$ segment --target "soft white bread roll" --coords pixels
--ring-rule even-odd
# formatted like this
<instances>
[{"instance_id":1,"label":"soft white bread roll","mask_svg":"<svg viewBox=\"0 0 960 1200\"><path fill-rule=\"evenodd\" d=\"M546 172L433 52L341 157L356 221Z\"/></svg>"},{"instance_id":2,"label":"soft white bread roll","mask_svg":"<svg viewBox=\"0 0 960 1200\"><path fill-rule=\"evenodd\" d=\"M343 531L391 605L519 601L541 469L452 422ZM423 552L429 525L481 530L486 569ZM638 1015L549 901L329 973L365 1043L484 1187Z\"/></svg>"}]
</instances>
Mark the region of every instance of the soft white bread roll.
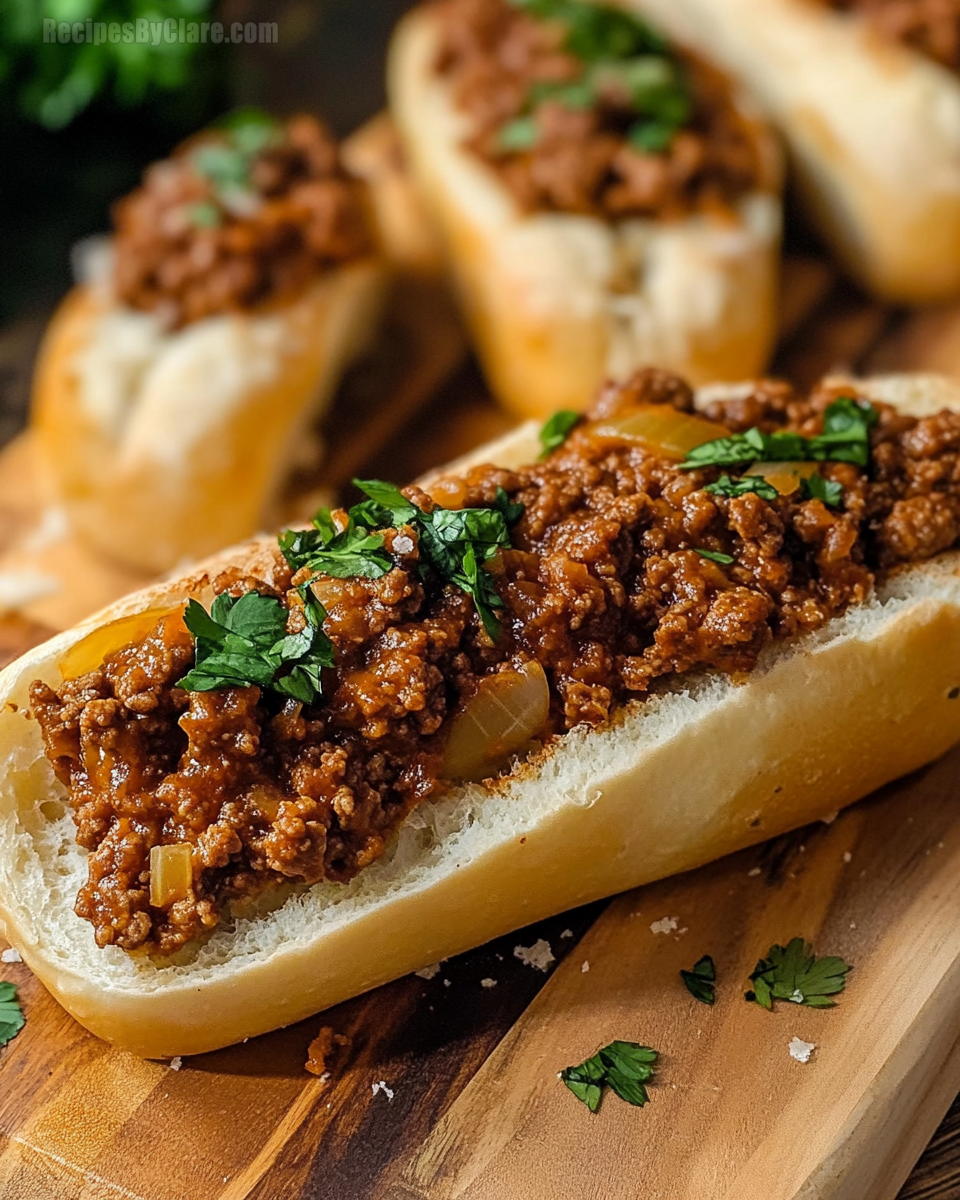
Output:
<instances>
[{"instance_id":1,"label":"soft white bread roll","mask_svg":"<svg viewBox=\"0 0 960 1200\"><path fill-rule=\"evenodd\" d=\"M46 470L73 526L85 541L109 556L154 574L211 552L277 522L273 510L280 484L311 442L313 424L326 407L346 367L365 349L376 327L387 280L380 260L368 256L321 274L299 297L270 311L210 316L168 333L155 315L117 304L106 279L79 286L68 295L53 318L41 347L34 378L32 422Z\"/></svg>"},{"instance_id":2,"label":"soft white bread roll","mask_svg":"<svg viewBox=\"0 0 960 1200\"><path fill-rule=\"evenodd\" d=\"M55 997L93 1033L146 1057L204 1052L267 1031L550 914L692 867L826 815L941 754L960 737L960 553L952 552L889 577L872 599L792 644L773 645L744 685L716 675L692 678L623 709L610 725L595 732L579 726L492 786L465 785L415 809L386 856L363 870L347 885L326 883L261 904L261 912L226 918L203 946L164 961L96 947L92 927L72 910L87 868L61 788L43 751L38 723L26 717L29 682L38 677L56 685L64 652L108 621L205 593L211 573L230 560L269 574L275 548L264 540L223 555L198 575L145 590L35 649L0 675L0 928ZM937 380L916 377L868 382L862 390L919 415L960 401L960 393ZM535 429L530 426L471 457L515 466L536 451ZM138 634L128 628L103 632L100 654Z\"/></svg>"},{"instance_id":3,"label":"soft white bread roll","mask_svg":"<svg viewBox=\"0 0 960 1200\"><path fill-rule=\"evenodd\" d=\"M372 217L380 249L391 265L403 274L430 280L442 280L445 276L443 250L432 222L408 169L406 157L395 126L389 114L382 112L368 121L345 140L342 146L342 159L350 174L366 183L371 203Z\"/></svg>"},{"instance_id":4,"label":"soft white bread roll","mask_svg":"<svg viewBox=\"0 0 960 1200\"><path fill-rule=\"evenodd\" d=\"M627 0L626 6L654 16L663 28L739 78L784 136L790 150L799 188L816 222L852 275L881 296L896 302L918 303L941 300L960 294L960 78L911 48L885 39L863 19L808 0Z\"/></svg>"},{"instance_id":5,"label":"soft white bread roll","mask_svg":"<svg viewBox=\"0 0 960 1200\"><path fill-rule=\"evenodd\" d=\"M604 378L623 379L639 366L653 363L679 371L694 382L753 376L763 369L773 342L776 319L776 282L781 206L777 192L754 192L738 202L733 223L698 215L667 223L633 218L611 223L589 216L550 212L525 214L499 176L462 144L470 132L470 120L454 105L449 84L434 71L439 41L438 16L427 7L407 15L395 33L387 71L391 105L415 177L441 233L473 336L489 381L500 400L518 415L544 417L560 409L584 409ZM779 178L777 150L765 129L756 123L756 134L771 180ZM624 287L623 279L636 280L634 291Z\"/></svg>"}]
</instances>

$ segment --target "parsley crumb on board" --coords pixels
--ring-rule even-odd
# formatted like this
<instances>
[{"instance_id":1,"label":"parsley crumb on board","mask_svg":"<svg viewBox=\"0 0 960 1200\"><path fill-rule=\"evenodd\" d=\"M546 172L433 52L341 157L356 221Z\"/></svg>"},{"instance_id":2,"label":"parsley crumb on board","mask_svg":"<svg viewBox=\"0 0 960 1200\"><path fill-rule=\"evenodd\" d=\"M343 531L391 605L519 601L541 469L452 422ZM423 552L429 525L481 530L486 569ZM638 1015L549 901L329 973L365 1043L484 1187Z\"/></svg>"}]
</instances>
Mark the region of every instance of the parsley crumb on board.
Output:
<instances>
[{"instance_id":1,"label":"parsley crumb on board","mask_svg":"<svg viewBox=\"0 0 960 1200\"><path fill-rule=\"evenodd\" d=\"M24 1028L25 1020L21 1007L17 999L17 985L7 981L0 981L0 1046L5 1046Z\"/></svg>"},{"instance_id":2,"label":"parsley crumb on board","mask_svg":"<svg viewBox=\"0 0 960 1200\"><path fill-rule=\"evenodd\" d=\"M712 1006L715 1001L716 973L714 961L710 955L704 955L694 965L690 971L682 969L679 973L682 980L687 989L694 998L703 1003Z\"/></svg>"},{"instance_id":3,"label":"parsley crumb on board","mask_svg":"<svg viewBox=\"0 0 960 1200\"><path fill-rule=\"evenodd\" d=\"M631 1105L642 1107L650 1100L645 1085L652 1078L659 1055L656 1050L633 1042L614 1041L578 1065L565 1068L559 1076L564 1085L593 1113L597 1112L601 1100L603 1087L607 1086L618 1096Z\"/></svg>"},{"instance_id":4,"label":"parsley crumb on board","mask_svg":"<svg viewBox=\"0 0 960 1200\"><path fill-rule=\"evenodd\" d=\"M750 978L753 988L745 993L745 999L771 1011L774 1001L778 1000L818 1008L834 1007L836 1002L829 998L840 993L845 989L846 976L853 967L841 958L834 956L816 957L811 946L800 937L795 937L785 947L778 944L771 947L766 957L760 960Z\"/></svg>"}]
</instances>

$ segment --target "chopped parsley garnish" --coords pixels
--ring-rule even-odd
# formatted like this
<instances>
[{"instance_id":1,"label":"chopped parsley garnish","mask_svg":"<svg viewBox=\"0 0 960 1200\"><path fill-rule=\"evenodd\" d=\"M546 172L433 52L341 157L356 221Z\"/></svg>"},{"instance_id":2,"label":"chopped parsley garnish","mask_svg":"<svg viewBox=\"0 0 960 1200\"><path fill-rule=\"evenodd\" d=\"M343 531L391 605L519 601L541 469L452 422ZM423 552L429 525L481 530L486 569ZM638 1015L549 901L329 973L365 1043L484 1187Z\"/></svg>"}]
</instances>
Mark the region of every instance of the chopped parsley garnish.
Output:
<instances>
[{"instance_id":1,"label":"chopped parsley garnish","mask_svg":"<svg viewBox=\"0 0 960 1200\"><path fill-rule=\"evenodd\" d=\"M840 461L866 467L870 458L869 431L878 421L878 414L871 404L844 397L833 402L824 413L824 433L808 438L794 432L778 432L767 434L757 428L701 444L690 451L680 467L684 469L752 463L759 461Z\"/></svg>"},{"instance_id":2,"label":"chopped parsley garnish","mask_svg":"<svg viewBox=\"0 0 960 1200\"><path fill-rule=\"evenodd\" d=\"M356 577L377 578L387 573L395 564L385 549L382 530L410 526L418 538L421 574L431 567L445 583L453 583L472 596L486 632L493 640L499 635L499 623L493 610L504 606L491 576L483 565L510 543L510 529L523 515L523 505L510 502L506 492L501 488L492 507L454 510L438 507L428 513L413 505L395 485L376 480L352 481L368 498L349 509L347 528L338 532L329 509L321 509L313 520L313 529L304 531L286 530L278 537L280 548L293 571L307 569L341 578Z\"/></svg>"},{"instance_id":3,"label":"chopped parsley garnish","mask_svg":"<svg viewBox=\"0 0 960 1200\"><path fill-rule=\"evenodd\" d=\"M696 553L704 558L721 565L729 565L735 562L735 558L722 552L701 548L694 548Z\"/></svg>"},{"instance_id":4,"label":"chopped parsley garnish","mask_svg":"<svg viewBox=\"0 0 960 1200\"><path fill-rule=\"evenodd\" d=\"M568 28L564 49L585 61L628 58L643 54L665 54L668 50L668 44L663 37L638 17L621 9L577 0L513 0L515 6L540 19L561 22Z\"/></svg>"},{"instance_id":5,"label":"chopped parsley garnish","mask_svg":"<svg viewBox=\"0 0 960 1200\"><path fill-rule=\"evenodd\" d=\"M25 1024L25 1020L19 1003L16 998L18 989L15 984L5 981L0 981L0 1046L5 1046L21 1031Z\"/></svg>"},{"instance_id":6,"label":"chopped parsley garnish","mask_svg":"<svg viewBox=\"0 0 960 1200\"><path fill-rule=\"evenodd\" d=\"M705 955L696 962L691 970L682 969L679 973L684 984L693 997L702 1003L713 1006L715 999L716 973L714 961L711 956Z\"/></svg>"},{"instance_id":7,"label":"chopped parsley garnish","mask_svg":"<svg viewBox=\"0 0 960 1200\"><path fill-rule=\"evenodd\" d=\"M754 988L745 993L745 999L771 1011L774 999L819 1008L835 1007L835 1002L829 998L844 991L847 973L853 968L839 957L827 956L818 959L809 945L800 937L795 937L784 947L778 944L771 947L766 957L760 960L750 978Z\"/></svg>"},{"instance_id":8,"label":"chopped parsley garnish","mask_svg":"<svg viewBox=\"0 0 960 1200\"><path fill-rule=\"evenodd\" d=\"M542 448L540 459L544 458L554 450L559 448L566 441L573 429L582 420L582 413L568 410L560 410L546 421L539 432L539 438Z\"/></svg>"},{"instance_id":9,"label":"chopped parsley garnish","mask_svg":"<svg viewBox=\"0 0 960 1200\"><path fill-rule=\"evenodd\" d=\"M842 501L843 493L842 485L836 482L825 479L818 472L801 480L801 490L804 499L819 499L826 505L832 507L839 507Z\"/></svg>"},{"instance_id":10,"label":"chopped parsley garnish","mask_svg":"<svg viewBox=\"0 0 960 1200\"><path fill-rule=\"evenodd\" d=\"M190 160L195 170L210 182L218 199L222 201L239 192L252 193L251 171L255 158L270 145L279 140L281 128L278 122L267 114L257 109L242 109L226 117L217 127L223 136L223 140L202 142L190 152ZM201 206L193 205L191 213ZM195 224L203 224L194 217Z\"/></svg>"},{"instance_id":11,"label":"chopped parsley garnish","mask_svg":"<svg viewBox=\"0 0 960 1200\"><path fill-rule=\"evenodd\" d=\"M716 482L705 486L703 490L708 493L731 498L753 493L768 501L775 501L780 495L776 487L760 476L743 476L734 480L725 472ZM801 478L800 483L801 496L805 499L819 499L828 506L839 507L842 501L843 491L842 485L825 479L817 472L808 477Z\"/></svg>"},{"instance_id":12,"label":"chopped parsley garnish","mask_svg":"<svg viewBox=\"0 0 960 1200\"><path fill-rule=\"evenodd\" d=\"M561 82L539 81L529 89L525 111L502 126L498 135L499 148L506 153L533 149L540 135L534 111L547 100L574 110L588 109L609 96L638 115L625 134L627 142L643 153L660 153L668 148L676 132L690 120L693 110L692 92L686 75L664 38L636 16L620 9L577 0L513 0L514 5L536 18L557 23L565 27L564 49L585 64L581 79Z\"/></svg>"},{"instance_id":13,"label":"chopped parsley garnish","mask_svg":"<svg viewBox=\"0 0 960 1200\"><path fill-rule=\"evenodd\" d=\"M327 612L306 587L299 592L304 602L305 626L300 633L287 633L288 609L277 599L250 592L236 598L225 592L217 596L209 614L196 600L190 599L184 614L184 623L196 639L195 666L176 685L188 691L204 691L255 685L307 703L313 703L322 693L321 670L333 665L333 646L321 628Z\"/></svg>"},{"instance_id":14,"label":"chopped parsley garnish","mask_svg":"<svg viewBox=\"0 0 960 1200\"><path fill-rule=\"evenodd\" d=\"M778 499L780 494L774 486L760 476L747 476L734 480L725 472L716 483L707 485L703 490L711 494L732 498L751 493L755 494L766 500L770 501Z\"/></svg>"},{"instance_id":15,"label":"chopped parsley garnish","mask_svg":"<svg viewBox=\"0 0 960 1200\"><path fill-rule=\"evenodd\" d=\"M571 1066L560 1072L560 1078L567 1088L594 1113L598 1110L604 1085L608 1086L622 1099L632 1105L643 1107L649 1100L645 1085L654 1074L658 1052L648 1047L625 1041L614 1041L577 1066Z\"/></svg>"},{"instance_id":16,"label":"chopped parsley garnish","mask_svg":"<svg viewBox=\"0 0 960 1200\"><path fill-rule=\"evenodd\" d=\"M497 141L499 149L506 153L517 152L532 149L539 139L539 128L535 119L532 115L527 114L512 119L503 125L497 132Z\"/></svg>"},{"instance_id":17,"label":"chopped parsley garnish","mask_svg":"<svg viewBox=\"0 0 960 1200\"><path fill-rule=\"evenodd\" d=\"M357 522L352 509L345 530L338 531L329 509L322 509L314 516L312 530L286 530L280 534L278 540L281 550L292 569L296 571L304 567L337 578L352 578L359 577L375 579L384 575L395 565L384 548L384 536Z\"/></svg>"},{"instance_id":18,"label":"chopped parsley garnish","mask_svg":"<svg viewBox=\"0 0 960 1200\"><path fill-rule=\"evenodd\" d=\"M206 201L196 203L190 206L187 211L188 218L195 227L202 228L216 228L221 224L222 220L221 210L216 205Z\"/></svg>"}]
</instances>

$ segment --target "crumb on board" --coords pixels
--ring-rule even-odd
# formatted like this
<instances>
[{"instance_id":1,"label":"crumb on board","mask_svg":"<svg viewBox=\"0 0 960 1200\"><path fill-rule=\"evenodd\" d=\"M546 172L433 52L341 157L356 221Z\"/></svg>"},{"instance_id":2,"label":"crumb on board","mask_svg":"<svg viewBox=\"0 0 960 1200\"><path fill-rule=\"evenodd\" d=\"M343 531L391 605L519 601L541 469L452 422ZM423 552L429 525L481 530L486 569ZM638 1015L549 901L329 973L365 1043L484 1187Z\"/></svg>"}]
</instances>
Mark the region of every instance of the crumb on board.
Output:
<instances>
[{"instance_id":1,"label":"crumb on board","mask_svg":"<svg viewBox=\"0 0 960 1200\"><path fill-rule=\"evenodd\" d=\"M748 871L748 877L755 877L759 876L762 872L761 867L757 866Z\"/></svg>"},{"instance_id":2,"label":"crumb on board","mask_svg":"<svg viewBox=\"0 0 960 1200\"><path fill-rule=\"evenodd\" d=\"M852 860L852 854L850 851L846 851L843 856L843 862L848 865Z\"/></svg>"},{"instance_id":3,"label":"crumb on board","mask_svg":"<svg viewBox=\"0 0 960 1200\"><path fill-rule=\"evenodd\" d=\"M546 940L541 938L536 941L531 947L518 946L514 947L514 956L524 964L538 970L546 972L555 961L550 945Z\"/></svg>"},{"instance_id":4,"label":"crumb on board","mask_svg":"<svg viewBox=\"0 0 960 1200\"><path fill-rule=\"evenodd\" d=\"M439 973L442 963L446 960L441 960L437 962L424 967L414 972L416 976L425 980L431 980Z\"/></svg>"},{"instance_id":5,"label":"crumb on board","mask_svg":"<svg viewBox=\"0 0 960 1200\"><path fill-rule=\"evenodd\" d=\"M798 1062L804 1064L809 1062L816 1047L814 1043L804 1041L795 1035L791 1040L788 1046L790 1056Z\"/></svg>"},{"instance_id":6,"label":"crumb on board","mask_svg":"<svg viewBox=\"0 0 960 1200\"><path fill-rule=\"evenodd\" d=\"M337 1033L329 1026L324 1025L319 1030L316 1036L309 1044L308 1056L303 1068L308 1072L318 1077L320 1081L326 1083L332 1078L333 1068L340 1063L352 1045L351 1037Z\"/></svg>"},{"instance_id":7,"label":"crumb on board","mask_svg":"<svg viewBox=\"0 0 960 1200\"><path fill-rule=\"evenodd\" d=\"M481 980L481 986L486 989L490 989L497 986L497 980L489 977L488 977Z\"/></svg>"},{"instance_id":8,"label":"crumb on board","mask_svg":"<svg viewBox=\"0 0 960 1200\"><path fill-rule=\"evenodd\" d=\"M3 950L0 954L0 961L6 964L19 963L23 961L21 955L16 949L11 947Z\"/></svg>"},{"instance_id":9,"label":"crumb on board","mask_svg":"<svg viewBox=\"0 0 960 1200\"><path fill-rule=\"evenodd\" d=\"M581 967L581 973L587 973L590 969L590 964L588 960L584 960Z\"/></svg>"},{"instance_id":10,"label":"crumb on board","mask_svg":"<svg viewBox=\"0 0 960 1200\"><path fill-rule=\"evenodd\" d=\"M182 1066L182 1056L176 1056L170 1060L169 1064L170 1070L179 1071Z\"/></svg>"},{"instance_id":11,"label":"crumb on board","mask_svg":"<svg viewBox=\"0 0 960 1200\"><path fill-rule=\"evenodd\" d=\"M566 939L573 938L574 934L572 930L568 928L562 931L560 935L561 939Z\"/></svg>"},{"instance_id":12,"label":"crumb on board","mask_svg":"<svg viewBox=\"0 0 960 1200\"><path fill-rule=\"evenodd\" d=\"M650 924L650 929L653 934L665 934L673 932L677 930L679 923L679 918L675 917L664 917Z\"/></svg>"},{"instance_id":13,"label":"crumb on board","mask_svg":"<svg viewBox=\"0 0 960 1200\"><path fill-rule=\"evenodd\" d=\"M388 1101L392 1101L395 1095L395 1091L388 1086L385 1080L380 1080L372 1084L372 1094L375 1098L378 1092L383 1092Z\"/></svg>"},{"instance_id":14,"label":"crumb on board","mask_svg":"<svg viewBox=\"0 0 960 1200\"><path fill-rule=\"evenodd\" d=\"M821 822L826 825L832 825L839 815L839 810L834 810L821 818Z\"/></svg>"}]
</instances>

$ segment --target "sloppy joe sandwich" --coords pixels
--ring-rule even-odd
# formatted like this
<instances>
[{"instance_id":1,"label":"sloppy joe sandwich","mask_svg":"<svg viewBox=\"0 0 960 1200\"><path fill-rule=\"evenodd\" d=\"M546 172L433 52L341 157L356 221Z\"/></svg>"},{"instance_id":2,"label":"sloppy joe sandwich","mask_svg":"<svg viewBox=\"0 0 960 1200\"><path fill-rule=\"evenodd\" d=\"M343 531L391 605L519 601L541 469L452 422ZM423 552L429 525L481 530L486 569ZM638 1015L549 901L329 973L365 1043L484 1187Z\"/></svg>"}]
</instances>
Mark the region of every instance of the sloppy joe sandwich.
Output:
<instances>
[{"instance_id":1,"label":"sloppy joe sandwich","mask_svg":"<svg viewBox=\"0 0 960 1200\"><path fill-rule=\"evenodd\" d=\"M812 217L854 277L883 297L896 302L930 302L960 295L960 11L954 2L929 3L924 0L677 0L644 0L629 7L653 14L672 35L682 39L742 81L787 141L799 187Z\"/></svg>"},{"instance_id":2,"label":"sloppy joe sandwich","mask_svg":"<svg viewBox=\"0 0 960 1200\"><path fill-rule=\"evenodd\" d=\"M334 140L314 118L302 115L281 123L258 113L245 112L189 141L170 158L149 168L141 187L114 206L114 233L105 252L90 257L88 280L70 293L50 324L36 369L32 421L47 470L77 532L102 552L155 573L269 527L276 494L292 466L318 451L313 427L346 367L366 345L376 325L386 278L369 224L364 187L345 172Z\"/></svg>"},{"instance_id":3,"label":"sloppy joe sandwich","mask_svg":"<svg viewBox=\"0 0 960 1200\"><path fill-rule=\"evenodd\" d=\"M604 390L586 415L561 414L538 432L534 424L410 488L359 480L361 500L348 509L320 510L312 525L238 547L188 577L138 593L30 653L0 675L0 928L54 995L92 1032L147 1057L202 1052L276 1027L539 918L702 863L827 814L943 753L960 735L960 396L940 379L826 380L806 396L772 380L692 391L679 377L650 369Z\"/></svg>"},{"instance_id":4,"label":"sloppy joe sandwich","mask_svg":"<svg viewBox=\"0 0 960 1200\"><path fill-rule=\"evenodd\" d=\"M752 376L765 366L775 326L775 284L780 227L779 159L772 137L725 78L637 18L610 7L573 0L440 0L409 13L395 32L388 69L391 105L415 179L437 222L486 373L499 399L522 416L546 417L556 409L584 409L605 377L622 379L651 362L683 371L693 382Z\"/></svg>"}]
</instances>

